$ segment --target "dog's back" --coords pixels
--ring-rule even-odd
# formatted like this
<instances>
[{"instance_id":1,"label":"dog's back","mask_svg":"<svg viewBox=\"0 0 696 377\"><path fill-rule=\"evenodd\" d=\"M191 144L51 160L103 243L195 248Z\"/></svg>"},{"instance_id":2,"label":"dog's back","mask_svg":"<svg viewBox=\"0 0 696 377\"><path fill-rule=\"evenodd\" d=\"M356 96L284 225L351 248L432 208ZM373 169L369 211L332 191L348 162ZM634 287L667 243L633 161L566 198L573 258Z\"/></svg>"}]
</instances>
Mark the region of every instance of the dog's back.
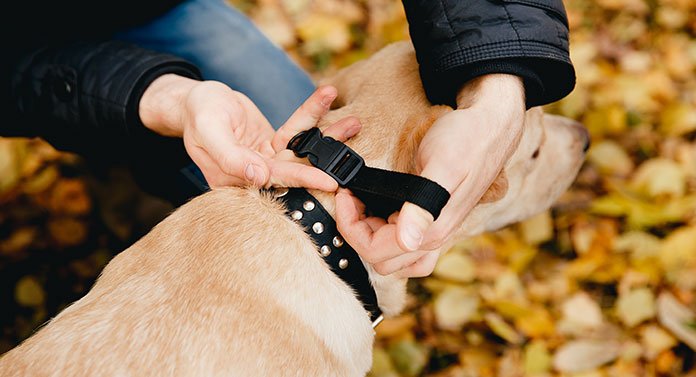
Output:
<instances>
[{"instance_id":1,"label":"dog's back","mask_svg":"<svg viewBox=\"0 0 696 377\"><path fill-rule=\"evenodd\" d=\"M363 326L338 312L346 308L346 303L325 308L311 297L322 298L316 284L321 285L321 291L336 297L352 294L326 269L311 243L270 197L251 190L230 188L206 194L181 207L138 242L113 259L88 294L61 313L33 336L0 359L0 376L33 375L89 376L96 375L186 375L193 376L278 375L326 375L326 371L346 371L354 368L338 358L306 320L317 316L297 311L322 311L325 318L335 322L335 334L347 340L344 331L372 331L367 320ZM368 357L371 344L344 344L343 347L361 348ZM359 313L362 309L356 301L354 310ZM369 360L362 368L369 368Z\"/></svg>"}]
</instances>

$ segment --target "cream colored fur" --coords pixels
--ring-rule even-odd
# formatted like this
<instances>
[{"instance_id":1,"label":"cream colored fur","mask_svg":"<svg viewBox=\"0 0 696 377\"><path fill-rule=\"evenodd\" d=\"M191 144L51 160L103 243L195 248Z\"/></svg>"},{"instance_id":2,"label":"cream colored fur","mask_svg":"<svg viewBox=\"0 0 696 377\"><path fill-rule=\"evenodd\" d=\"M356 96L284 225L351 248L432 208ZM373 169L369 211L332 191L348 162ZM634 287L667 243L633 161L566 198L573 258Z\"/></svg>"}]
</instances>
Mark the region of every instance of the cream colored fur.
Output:
<instances>
[{"instance_id":1,"label":"cream colored fur","mask_svg":"<svg viewBox=\"0 0 696 377\"><path fill-rule=\"evenodd\" d=\"M131 247L119 254L109 263L90 292L51 320L33 336L0 358L0 376L362 376L371 368L373 333L368 316L348 286L330 272L308 237L271 196L250 189L232 188L209 192L182 206ZM371 58L348 67L327 81L338 87L340 107L331 111L321 122L324 126L350 114L360 117L364 130L348 143L372 166L414 172L413 160L418 143L434 120L450 108L431 106L424 97L411 44L404 41L387 47ZM582 128L565 119L543 115L541 108L528 111L522 142L486 198L487 203L480 203L461 226L457 239L498 228L547 209L571 183L584 158L582 147L587 137ZM378 275L367 265L383 311L390 316L402 311L406 296L405 281ZM314 193L332 214L334 206L332 194ZM538 148L538 158L531 157Z\"/></svg>"}]
</instances>

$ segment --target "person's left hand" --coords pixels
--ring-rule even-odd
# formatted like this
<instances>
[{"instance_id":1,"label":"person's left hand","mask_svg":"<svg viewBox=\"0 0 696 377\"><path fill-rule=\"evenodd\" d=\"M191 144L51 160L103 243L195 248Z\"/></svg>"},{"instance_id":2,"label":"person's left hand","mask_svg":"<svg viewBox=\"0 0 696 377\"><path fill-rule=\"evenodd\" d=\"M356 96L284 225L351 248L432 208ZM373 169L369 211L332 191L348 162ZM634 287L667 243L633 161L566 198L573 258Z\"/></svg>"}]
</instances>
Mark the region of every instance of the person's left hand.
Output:
<instances>
[{"instance_id":1,"label":"person's left hand","mask_svg":"<svg viewBox=\"0 0 696 377\"><path fill-rule=\"evenodd\" d=\"M435 122L425 135L418 150L417 165L421 175L438 183L451 193L451 197L436 222L429 212L411 203L406 203L400 212L393 214L387 221L374 217L364 217L362 203L347 190L340 190L336 196L336 214L338 230L365 261L371 264L378 273L385 275L396 273L400 277L413 277L426 276L432 273L439 256L439 250L484 194L515 149L521 136L525 110L524 91L521 80L517 76L503 75L487 75L474 80L463 87L458 98L459 108L443 116Z\"/></svg>"},{"instance_id":2,"label":"person's left hand","mask_svg":"<svg viewBox=\"0 0 696 377\"><path fill-rule=\"evenodd\" d=\"M279 186L312 188L327 191L335 191L338 187L336 181L320 170L302 163L284 152L287 142L298 132L316 126L319 120L329 109L330 105L338 94L333 86L323 86L317 89L295 112L276 133L260 111L248 97L222 83L213 81L199 81L173 74L166 74L153 81L143 94L139 104L139 115L144 126L161 135L182 137L187 153L200 169L210 187L253 185L257 187ZM329 127L325 131L328 135L342 141L356 134L361 127L356 118L349 118Z\"/></svg>"}]
</instances>

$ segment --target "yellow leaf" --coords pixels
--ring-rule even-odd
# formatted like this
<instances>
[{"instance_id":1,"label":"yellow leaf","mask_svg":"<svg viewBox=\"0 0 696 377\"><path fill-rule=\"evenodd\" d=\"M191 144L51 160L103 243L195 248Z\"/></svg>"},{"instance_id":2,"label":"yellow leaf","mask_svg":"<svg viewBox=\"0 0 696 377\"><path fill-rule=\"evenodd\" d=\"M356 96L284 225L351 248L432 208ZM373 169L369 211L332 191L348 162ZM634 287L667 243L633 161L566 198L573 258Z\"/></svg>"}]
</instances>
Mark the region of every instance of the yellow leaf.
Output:
<instances>
[{"instance_id":1,"label":"yellow leaf","mask_svg":"<svg viewBox=\"0 0 696 377\"><path fill-rule=\"evenodd\" d=\"M474 263L469 256L457 250L452 250L441 257L437 263L433 273L434 276L452 281L465 283L473 281L476 275L475 267Z\"/></svg>"},{"instance_id":2,"label":"yellow leaf","mask_svg":"<svg viewBox=\"0 0 696 377\"><path fill-rule=\"evenodd\" d=\"M646 320L653 318L656 313L655 302L655 298L652 291L648 288L639 288L620 295L616 305L617 315L625 325L632 327Z\"/></svg>"},{"instance_id":3,"label":"yellow leaf","mask_svg":"<svg viewBox=\"0 0 696 377\"><path fill-rule=\"evenodd\" d=\"M600 308L596 301L591 298L586 292L578 292L568 299L564 301L561 307L563 316L562 319L564 329L568 332L576 334L580 334L588 330L598 329L604 322L603 316Z\"/></svg>"},{"instance_id":4,"label":"yellow leaf","mask_svg":"<svg viewBox=\"0 0 696 377\"><path fill-rule=\"evenodd\" d=\"M0 195L1 195L15 187L21 175L19 168L19 163L17 154L15 148L16 143L13 140L0 137Z\"/></svg>"},{"instance_id":5,"label":"yellow leaf","mask_svg":"<svg viewBox=\"0 0 696 377\"><path fill-rule=\"evenodd\" d=\"M676 339L667 332L658 326L654 325L649 325L641 329L641 335L642 341L645 351L645 355L650 361L656 357L662 352L675 346L677 343Z\"/></svg>"},{"instance_id":6,"label":"yellow leaf","mask_svg":"<svg viewBox=\"0 0 696 377\"><path fill-rule=\"evenodd\" d=\"M686 190L686 174L682 169L675 161L663 158L655 158L645 162L638 167L633 176L631 182L631 187L636 190L654 198L662 195L683 196Z\"/></svg>"},{"instance_id":7,"label":"yellow leaf","mask_svg":"<svg viewBox=\"0 0 696 377\"><path fill-rule=\"evenodd\" d=\"M692 131L696 130L696 108L692 105L682 102L675 102L670 104L661 112L660 119L660 131L668 135L676 136L685 134Z\"/></svg>"},{"instance_id":8,"label":"yellow leaf","mask_svg":"<svg viewBox=\"0 0 696 377\"><path fill-rule=\"evenodd\" d=\"M376 329L376 338L393 338L403 333L410 332L416 324L416 319L413 314L404 314L397 317L384 319Z\"/></svg>"},{"instance_id":9,"label":"yellow leaf","mask_svg":"<svg viewBox=\"0 0 696 377\"><path fill-rule=\"evenodd\" d=\"M19 305L30 307L34 307L42 305L45 300L45 293L40 283L32 276L23 276L17 283L15 287L15 299Z\"/></svg>"},{"instance_id":10,"label":"yellow leaf","mask_svg":"<svg viewBox=\"0 0 696 377\"><path fill-rule=\"evenodd\" d=\"M658 255L661 262L665 270L670 271L696 265L696 226L682 227L670 234L663 242Z\"/></svg>"},{"instance_id":11,"label":"yellow leaf","mask_svg":"<svg viewBox=\"0 0 696 377\"><path fill-rule=\"evenodd\" d=\"M529 337L535 338L538 337L548 337L553 335L555 331L555 326L552 317L546 309L540 306L532 308L528 314L520 317L515 320L515 326L523 333Z\"/></svg>"},{"instance_id":12,"label":"yellow leaf","mask_svg":"<svg viewBox=\"0 0 696 377\"><path fill-rule=\"evenodd\" d=\"M527 375L546 373L549 371L551 364L551 357L544 341L536 340L530 343L525 347L524 356L524 370Z\"/></svg>"},{"instance_id":13,"label":"yellow leaf","mask_svg":"<svg viewBox=\"0 0 696 377\"><path fill-rule=\"evenodd\" d=\"M633 162L624 149L619 145L617 143L610 140L603 140L595 143L591 146L587 156L588 161L597 167L599 171L605 174L613 174L621 176L626 176L633 170L634 166Z\"/></svg>"},{"instance_id":14,"label":"yellow leaf","mask_svg":"<svg viewBox=\"0 0 696 377\"><path fill-rule=\"evenodd\" d=\"M497 314L493 313L486 313L484 316L484 320L493 333L494 333L503 339L512 344L520 344L522 341L522 337L517 332L514 328L504 321L504 319Z\"/></svg>"},{"instance_id":15,"label":"yellow leaf","mask_svg":"<svg viewBox=\"0 0 696 377\"><path fill-rule=\"evenodd\" d=\"M538 244L550 240L553 236L554 229L553 226L553 222L550 211L545 211L521 222L520 227L524 241L529 244Z\"/></svg>"},{"instance_id":16,"label":"yellow leaf","mask_svg":"<svg viewBox=\"0 0 696 377\"><path fill-rule=\"evenodd\" d=\"M312 13L297 23L297 31L299 36L304 42L302 47L306 54L312 55L325 51L341 52L345 50L350 46L351 40L349 26L343 18L339 17Z\"/></svg>"},{"instance_id":17,"label":"yellow leaf","mask_svg":"<svg viewBox=\"0 0 696 377\"><path fill-rule=\"evenodd\" d=\"M399 374L397 373L388 353L381 347L375 347L373 351L373 359L372 368L368 376L371 377L399 377Z\"/></svg>"},{"instance_id":18,"label":"yellow leaf","mask_svg":"<svg viewBox=\"0 0 696 377\"><path fill-rule=\"evenodd\" d=\"M612 105L591 110L584 115L583 123L593 136L597 136L609 134L617 134L626 130L627 126L627 114L625 108L616 104L610 104Z\"/></svg>"},{"instance_id":19,"label":"yellow leaf","mask_svg":"<svg viewBox=\"0 0 696 377\"><path fill-rule=\"evenodd\" d=\"M436 319L439 327L448 330L459 330L466 323L470 321L478 315L479 299L476 294L467 289L454 286L445 290L435 298L434 309Z\"/></svg>"}]
</instances>

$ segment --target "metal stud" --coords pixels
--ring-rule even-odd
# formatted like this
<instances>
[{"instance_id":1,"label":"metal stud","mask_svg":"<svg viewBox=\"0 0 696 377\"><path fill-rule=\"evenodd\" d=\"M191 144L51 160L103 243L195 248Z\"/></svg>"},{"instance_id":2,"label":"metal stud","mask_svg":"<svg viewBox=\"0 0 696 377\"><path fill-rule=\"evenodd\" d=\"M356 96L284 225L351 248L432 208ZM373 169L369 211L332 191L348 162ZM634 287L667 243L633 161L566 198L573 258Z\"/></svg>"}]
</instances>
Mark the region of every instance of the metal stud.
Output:
<instances>
[{"instance_id":1,"label":"metal stud","mask_svg":"<svg viewBox=\"0 0 696 377\"><path fill-rule=\"evenodd\" d=\"M315 208L315 204L313 201L309 200L303 203L303 208L307 211L311 211Z\"/></svg>"},{"instance_id":2,"label":"metal stud","mask_svg":"<svg viewBox=\"0 0 696 377\"><path fill-rule=\"evenodd\" d=\"M342 269L346 269L348 266L348 260L346 259L341 259L339 262L339 267Z\"/></svg>"},{"instance_id":3,"label":"metal stud","mask_svg":"<svg viewBox=\"0 0 696 377\"><path fill-rule=\"evenodd\" d=\"M321 222L317 222L312 225L312 230L317 234L321 234L324 230L324 226Z\"/></svg>"},{"instance_id":4,"label":"metal stud","mask_svg":"<svg viewBox=\"0 0 696 377\"><path fill-rule=\"evenodd\" d=\"M333 246L338 248L342 246L344 242L342 238L339 236L335 236L332 241Z\"/></svg>"},{"instance_id":5,"label":"metal stud","mask_svg":"<svg viewBox=\"0 0 696 377\"><path fill-rule=\"evenodd\" d=\"M324 245L320 248L320 252L323 257L327 257L328 256L331 254L331 249L328 245Z\"/></svg>"},{"instance_id":6,"label":"metal stud","mask_svg":"<svg viewBox=\"0 0 696 377\"><path fill-rule=\"evenodd\" d=\"M303 218L303 214L300 210L296 210L291 213L291 218L294 220L298 221L302 219Z\"/></svg>"},{"instance_id":7,"label":"metal stud","mask_svg":"<svg viewBox=\"0 0 696 377\"><path fill-rule=\"evenodd\" d=\"M281 188L275 188L273 194L275 198L277 198L285 196L289 191L289 189L284 187L279 187Z\"/></svg>"}]
</instances>

